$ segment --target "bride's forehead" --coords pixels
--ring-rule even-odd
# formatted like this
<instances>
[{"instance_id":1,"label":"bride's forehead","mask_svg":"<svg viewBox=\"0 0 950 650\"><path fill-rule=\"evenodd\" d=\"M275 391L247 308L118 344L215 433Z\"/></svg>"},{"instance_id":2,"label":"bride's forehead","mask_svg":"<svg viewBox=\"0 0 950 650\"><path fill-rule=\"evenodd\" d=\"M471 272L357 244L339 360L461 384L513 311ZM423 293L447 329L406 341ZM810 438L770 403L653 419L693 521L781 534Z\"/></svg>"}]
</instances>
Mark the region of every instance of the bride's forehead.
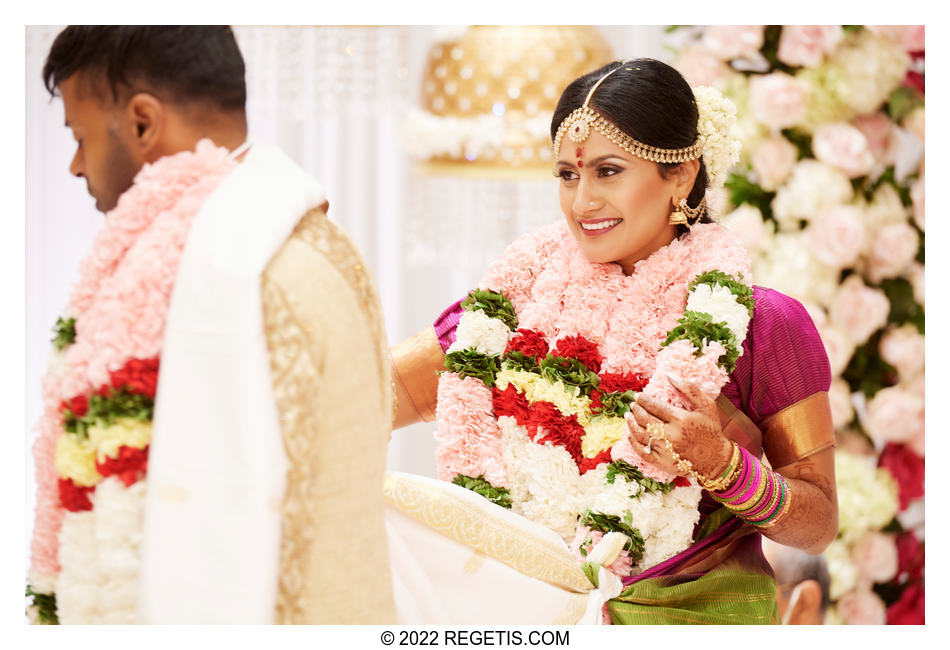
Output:
<instances>
[{"instance_id":1,"label":"bride's forehead","mask_svg":"<svg viewBox=\"0 0 950 650\"><path fill-rule=\"evenodd\" d=\"M621 155L627 159L630 155L623 149L598 132L593 131L583 142L573 142L569 138L565 138L560 142L559 159L581 158L587 160L606 155Z\"/></svg>"}]
</instances>

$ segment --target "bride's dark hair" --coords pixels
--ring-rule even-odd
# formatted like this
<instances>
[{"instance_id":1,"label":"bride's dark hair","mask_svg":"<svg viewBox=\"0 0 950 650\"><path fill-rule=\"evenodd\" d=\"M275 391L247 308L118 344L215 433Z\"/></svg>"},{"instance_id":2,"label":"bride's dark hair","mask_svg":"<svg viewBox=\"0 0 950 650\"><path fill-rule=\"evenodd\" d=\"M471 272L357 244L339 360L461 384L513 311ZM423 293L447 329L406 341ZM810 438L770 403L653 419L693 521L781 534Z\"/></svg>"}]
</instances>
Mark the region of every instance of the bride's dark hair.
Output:
<instances>
[{"instance_id":1,"label":"bride's dark hair","mask_svg":"<svg viewBox=\"0 0 950 650\"><path fill-rule=\"evenodd\" d=\"M616 61L577 78L565 88L555 109L551 125L551 136L553 140L561 123L569 114L582 105L589 91L604 75L622 65L623 68L609 75L598 87L591 100L590 105L629 136L645 144L666 149L676 149L691 146L697 139L698 110L692 90L680 73L670 66L654 59L642 58L623 63ZM708 184L708 177L704 163L700 157L700 168L691 192L687 198L688 205L695 208L703 198ZM665 179L677 163L657 163L660 173ZM686 226L678 226L678 232L686 232ZM704 215L701 221L708 222L710 217Z\"/></svg>"}]
</instances>

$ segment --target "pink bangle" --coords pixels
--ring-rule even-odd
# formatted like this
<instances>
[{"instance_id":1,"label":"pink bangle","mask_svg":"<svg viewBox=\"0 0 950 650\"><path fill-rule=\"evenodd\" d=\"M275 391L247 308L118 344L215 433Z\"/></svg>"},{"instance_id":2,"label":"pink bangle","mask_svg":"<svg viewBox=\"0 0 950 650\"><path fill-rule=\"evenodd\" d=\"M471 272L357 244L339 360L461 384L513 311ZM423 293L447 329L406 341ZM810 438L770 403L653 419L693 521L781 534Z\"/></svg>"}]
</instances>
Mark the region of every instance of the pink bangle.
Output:
<instances>
[{"instance_id":1,"label":"pink bangle","mask_svg":"<svg viewBox=\"0 0 950 650\"><path fill-rule=\"evenodd\" d=\"M743 465L741 474L732 487L724 491L713 493L713 497L721 501L729 501L745 490L754 473L754 468L753 459L750 453L740 446L741 458Z\"/></svg>"},{"instance_id":2,"label":"pink bangle","mask_svg":"<svg viewBox=\"0 0 950 650\"><path fill-rule=\"evenodd\" d=\"M753 496L757 491L760 483L763 479L763 467L755 458L750 456L753 467L753 478L749 486L741 495L729 500L732 502L738 504L742 504Z\"/></svg>"}]
</instances>

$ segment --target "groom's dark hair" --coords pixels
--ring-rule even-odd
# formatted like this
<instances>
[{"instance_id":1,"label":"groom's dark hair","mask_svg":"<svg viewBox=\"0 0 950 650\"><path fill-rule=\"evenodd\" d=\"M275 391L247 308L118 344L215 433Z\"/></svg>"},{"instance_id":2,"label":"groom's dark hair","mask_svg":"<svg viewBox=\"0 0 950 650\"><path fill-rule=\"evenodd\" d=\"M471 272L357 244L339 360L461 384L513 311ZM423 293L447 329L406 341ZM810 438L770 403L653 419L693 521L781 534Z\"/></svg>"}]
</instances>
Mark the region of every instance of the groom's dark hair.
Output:
<instances>
[{"instance_id":1,"label":"groom's dark hair","mask_svg":"<svg viewBox=\"0 0 950 650\"><path fill-rule=\"evenodd\" d=\"M244 62L231 29L227 26L84 26L70 25L57 36L51 48L43 70L44 83L51 96L62 81L81 71L94 73L90 78L94 89L104 100L103 91L110 89L113 101L119 102L120 96L148 91L163 100L181 104L200 103L228 112L244 111L246 98Z\"/></svg>"}]
</instances>

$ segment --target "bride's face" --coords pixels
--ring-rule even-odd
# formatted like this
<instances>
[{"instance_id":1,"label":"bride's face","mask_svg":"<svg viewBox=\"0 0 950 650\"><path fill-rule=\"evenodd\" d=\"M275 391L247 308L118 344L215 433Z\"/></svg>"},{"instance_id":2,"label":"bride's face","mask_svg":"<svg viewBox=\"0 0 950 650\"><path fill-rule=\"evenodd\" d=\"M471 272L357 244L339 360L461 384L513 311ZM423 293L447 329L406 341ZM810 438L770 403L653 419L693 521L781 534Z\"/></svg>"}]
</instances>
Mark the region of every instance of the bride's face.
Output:
<instances>
[{"instance_id":1,"label":"bride's face","mask_svg":"<svg viewBox=\"0 0 950 650\"><path fill-rule=\"evenodd\" d=\"M570 229L588 260L597 263L619 262L626 274L631 273L635 263L672 241L677 233L669 221L674 197L678 201L686 193L674 194L679 187L677 174L671 174L666 180L661 176L657 164L632 155L594 130L585 141L578 144L565 137L561 141L556 170L560 180L560 205Z\"/></svg>"}]
</instances>

